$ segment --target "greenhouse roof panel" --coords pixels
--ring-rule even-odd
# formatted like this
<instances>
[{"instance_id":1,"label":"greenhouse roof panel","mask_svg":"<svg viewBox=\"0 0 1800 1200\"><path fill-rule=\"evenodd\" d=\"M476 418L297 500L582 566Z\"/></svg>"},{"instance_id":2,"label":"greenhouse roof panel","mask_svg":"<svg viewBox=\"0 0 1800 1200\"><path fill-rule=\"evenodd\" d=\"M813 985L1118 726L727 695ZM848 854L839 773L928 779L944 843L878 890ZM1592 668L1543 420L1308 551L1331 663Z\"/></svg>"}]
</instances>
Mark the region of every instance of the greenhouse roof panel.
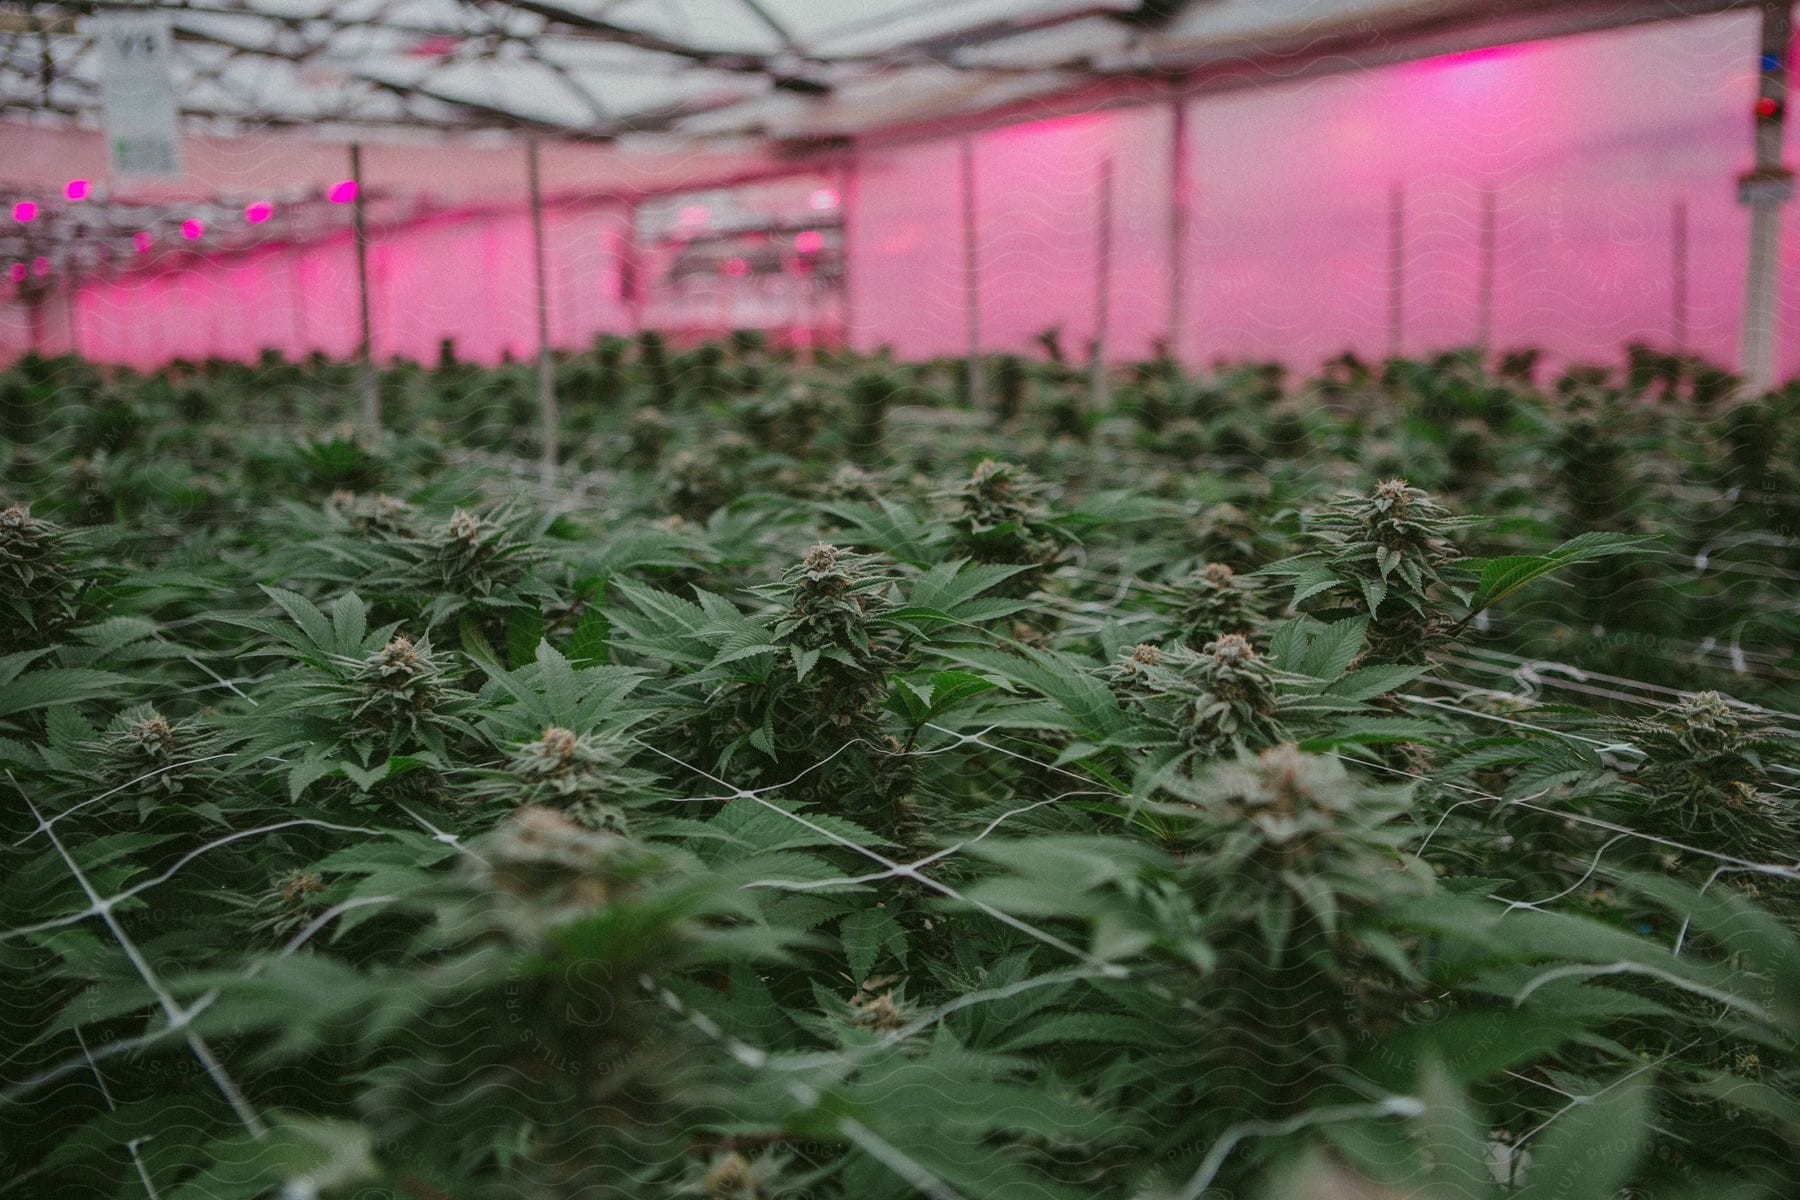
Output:
<instances>
[{"instance_id":1,"label":"greenhouse roof panel","mask_svg":"<svg viewBox=\"0 0 1800 1200\"><path fill-rule=\"evenodd\" d=\"M26 4L0 0L0 119L90 129L100 121L99 57L91 34L95 13L153 9L166 13L175 37L177 88L191 130L227 136L294 126L326 138L503 129L588 141L648 135L830 137L880 128L905 110L928 119L1111 83L1181 87L1224 62L1248 72L1317 57L1356 66L1359 58L1407 53L1416 45L1531 37L1736 6L1748 0L1133 0L861 0L853 6L808 0L75 0Z\"/></svg>"}]
</instances>

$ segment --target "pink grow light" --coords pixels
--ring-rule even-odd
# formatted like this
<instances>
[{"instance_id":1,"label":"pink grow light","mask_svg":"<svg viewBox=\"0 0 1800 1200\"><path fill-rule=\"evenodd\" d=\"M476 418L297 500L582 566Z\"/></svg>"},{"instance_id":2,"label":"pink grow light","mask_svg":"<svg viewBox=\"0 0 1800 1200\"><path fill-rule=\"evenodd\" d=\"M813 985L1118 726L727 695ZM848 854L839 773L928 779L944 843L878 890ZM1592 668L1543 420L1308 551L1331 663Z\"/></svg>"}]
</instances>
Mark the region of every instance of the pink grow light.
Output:
<instances>
[{"instance_id":1,"label":"pink grow light","mask_svg":"<svg viewBox=\"0 0 1800 1200\"><path fill-rule=\"evenodd\" d=\"M183 221L180 228L183 238L190 240L198 240L203 234L205 229L204 222L197 218L190 218Z\"/></svg>"},{"instance_id":2,"label":"pink grow light","mask_svg":"<svg viewBox=\"0 0 1800 1200\"><path fill-rule=\"evenodd\" d=\"M14 220L20 223L28 223L34 220L37 214L37 207L35 203L30 201L19 201L14 206L12 212Z\"/></svg>"},{"instance_id":3,"label":"pink grow light","mask_svg":"<svg viewBox=\"0 0 1800 1200\"><path fill-rule=\"evenodd\" d=\"M257 224L267 221L272 214L273 208L271 203L264 201L257 201L246 206L244 210L244 218L247 223Z\"/></svg>"},{"instance_id":4,"label":"pink grow light","mask_svg":"<svg viewBox=\"0 0 1800 1200\"><path fill-rule=\"evenodd\" d=\"M136 253L146 253L151 250L153 243L153 236L148 231L139 231L133 235L133 247Z\"/></svg>"},{"instance_id":5,"label":"pink grow light","mask_svg":"<svg viewBox=\"0 0 1800 1200\"><path fill-rule=\"evenodd\" d=\"M89 194L89 181L85 179L70 179L65 186L65 197L70 200L77 201L86 199Z\"/></svg>"},{"instance_id":6,"label":"pink grow light","mask_svg":"<svg viewBox=\"0 0 1800 1200\"><path fill-rule=\"evenodd\" d=\"M15 261L9 265L9 277L12 282L17 283L24 282L27 277L27 269L25 263Z\"/></svg>"},{"instance_id":7,"label":"pink grow light","mask_svg":"<svg viewBox=\"0 0 1800 1200\"><path fill-rule=\"evenodd\" d=\"M343 180L332 185L327 192L327 198L329 202L339 204L347 204L352 202L356 199L358 191L357 180Z\"/></svg>"},{"instance_id":8,"label":"pink grow light","mask_svg":"<svg viewBox=\"0 0 1800 1200\"><path fill-rule=\"evenodd\" d=\"M824 238L822 233L816 230L806 230L797 234L794 240L795 249L802 253L815 253L824 248Z\"/></svg>"},{"instance_id":9,"label":"pink grow light","mask_svg":"<svg viewBox=\"0 0 1800 1200\"><path fill-rule=\"evenodd\" d=\"M734 257L727 260L724 265L725 274L732 277L743 277L749 273L749 263L743 257Z\"/></svg>"}]
</instances>

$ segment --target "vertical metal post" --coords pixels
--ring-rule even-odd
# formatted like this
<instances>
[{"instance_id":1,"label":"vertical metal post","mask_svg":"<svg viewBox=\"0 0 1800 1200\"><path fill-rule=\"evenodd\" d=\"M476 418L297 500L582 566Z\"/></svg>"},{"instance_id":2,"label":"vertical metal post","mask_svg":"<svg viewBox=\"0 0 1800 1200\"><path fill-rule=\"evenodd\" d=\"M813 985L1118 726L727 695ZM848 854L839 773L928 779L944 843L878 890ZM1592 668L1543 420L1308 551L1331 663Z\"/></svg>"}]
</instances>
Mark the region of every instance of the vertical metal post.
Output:
<instances>
[{"instance_id":1,"label":"vertical metal post","mask_svg":"<svg viewBox=\"0 0 1800 1200\"><path fill-rule=\"evenodd\" d=\"M1171 185L1168 242L1169 279L1167 344L1170 355L1180 360L1185 331L1186 255L1192 203L1191 155L1186 102L1178 98L1172 106Z\"/></svg>"},{"instance_id":2,"label":"vertical metal post","mask_svg":"<svg viewBox=\"0 0 1800 1200\"><path fill-rule=\"evenodd\" d=\"M46 353L46 320L44 311L45 294L42 288L35 288L27 293L26 301L30 349L41 356Z\"/></svg>"},{"instance_id":3,"label":"vertical metal post","mask_svg":"<svg viewBox=\"0 0 1800 1200\"><path fill-rule=\"evenodd\" d=\"M558 458L559 432L549 325L549 306L540 174L538 139L529 138L526 144L530 215L534 266L534 294L538 343L537 380L540 416L541 452L541 467L544 484L548 487L554 484Z\"/></svg>"},{"instance_id":4,"label":"vertical metal post","mask_svg":"<svg viewBox=\"0 0 1800 1200\"><path fill-rule=\"evenodd\" d=\"M1774 383L1775 328L1781 208L1793 194L1793 173L1783 165L1783 133L1787 92L1787 57L1791 26L1791 0L1763 0L1759 53L1759 83L1754 122L1755 157L1753 169L1739 179L1739 199L1752 210L1741 350L1741 368L1746 387L1758 393Z\"/></svg>"},{"instance_id":5,"label":"vertical metal post","mask_svg":"<svg viewBox=\"0 0 1800 1200\"><path fill-rule=\"evenodd\" d=\"M61 289L63 296L70 354L77 356L81 355L76 290L77 282L71 267L65 266Z\"/></svg>"},{"instance_id":6,"label":"vertical metal post","mask_svg":"<svg viewBox=\"0 0 1800 1200\"><path fill-rule=\"evenodd\" d=\"M378 443L382 434L379 399L372 361L372 332L367 263L367 239L361 145L353 142L350 147L350 165L354 191L351 207L359 306L359 334L357 357L362 395L363 423L371 442Z\"/></svg>"},{"instance_id":7,"label":"vertical metal post","mask_svg":"<svg viewBox=\"0 0 1800 1200\"><path fill-rule=\"evenodd\" d=\"M1109 156L1101 160L1098 183L1098 205L1097 248L1095 287L1095 324L1090 349L1090 410L1097 413L1107 408L1107 388L1105 347L1110 315L1110 293L1113 234L1113 196L1114 164Z\"/></svg>"},{"instance_id":8,"label":"vertical metal post","mask_svg":"<svg viewBox=\"0 0 1800 1200\"><path fill-rule=\"evenodd\" d=\"M792 266L791 275L794 292L794 334L793 338L796 361L799 365L810 366L814 361L813 346L812 310L809 288L812 266L803 254L796 251L791 260Z\"/></svg>"},{"instance_id":9,"label":"vertical metal post","mask_svg":"<svg viewBox=\"0 0 1800 1200\"><path fill-rule=\"evenodd\" d=\"M1497 190L1490 186L1483 190L1479 234L1479 244L1476 346L1485 351L1490 348L1493 340L1493 325L1496 279L1497 233Z\"/></svg>"},{"instance_id":10,"label":"vertical metal post","mask_svg":"<svg viewBox=\"0 0 1800 1200\"><path fill-rule=\"evenodd\" d=\"M1671 222L1671 341L1676 352L1685 354L1688 344L1689 233L1688 228L1688 207L1685 199L1679 199L1672 205Z\"/></svg>"},{"instance_id":11,"label":"vertical metal post","mask_svg":"<svg viewBox=\"0 0 1800 1200\"><path fill-rule=\"evenodd\" d=\"M841 247L838 282L840 337L843 349L848 350L853 345L854 313L851 288L852 217L860 182L857 159L853 148L843 162L839 177L839 232Z\"/></svg>"},{"instance_id":12,"label":"vertical metal post","mask_svg":"<svg viewBox=\"0 0 1800 1200\"><path fill-rule=\"evenodd\" d=\"M309 335L305 295L299 271L299 250L290 246L286 258L291 296L290 302L296 358L304 357L308 350Z\"/></svg>"},{"instance_id":13,"label":"vertical metal post","mask_svg":"<svg viewBox=\"0 0 1800 1200\"><path fill-rule=\"evenodd\" d=\"M625 231L621 239L619 271L621 300L625 304L631 334L635 336L643 331L643 303L644 289L637 237L640 213L639 201L632 200L627 207Z\"/></svg>"},{"instance_id":14,"label":"vertical metal post","mask_svg":"<svg viewBox=\"0 0 1800 1200\"><path fill-rule=\"evenodd\" d=\"M966 135L960 144L961 164L961 196L964 261L964 298L967 344L966 376L968 401L973 408L980 408L982 400L980 349L979 268L974 138Z\"/></svg>"},{"instance_id":15,"label":"vertical metal post","mask_svg":"<svg viewBox=\"0 0 1800 1200\"><path fill-rule=\"evenodd\" d=\"M1398 357L1401 352L1403 337L1405 266L1405 195L1403 186L1396 184L1390 191L1388 222L1388 315L1387 352L1390 357Z\"/></svg>"}]
</instances>

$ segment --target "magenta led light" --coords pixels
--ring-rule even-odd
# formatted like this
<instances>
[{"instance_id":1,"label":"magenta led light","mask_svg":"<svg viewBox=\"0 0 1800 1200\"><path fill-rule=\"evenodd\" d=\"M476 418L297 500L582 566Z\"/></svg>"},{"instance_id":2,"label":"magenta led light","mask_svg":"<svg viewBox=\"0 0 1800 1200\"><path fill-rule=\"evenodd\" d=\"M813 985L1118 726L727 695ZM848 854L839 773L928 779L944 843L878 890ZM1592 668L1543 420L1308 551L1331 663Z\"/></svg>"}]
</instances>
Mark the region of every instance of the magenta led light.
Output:
<instances>
[{"instance_id":1,"label":"magenta led light","mask_svg":"<svg viewBox=\"0 0 1800 1200\"><path fill-rule=\"evenodd\" d=\"M343 180L332 185L327 192L327 198L331 203L342 204L352 203L356 199L358 191L357 180Z\"/></svg>"},{"instance_id":2,"label":"magenta led light","mask_svg":"<svg viewBox=\"0 0 1800 1200\"><path fill-rule=\"evenodd\" d=\"M180 228L182 236L186 239L191 240L199 239L203 234L205 229L204 222L196 218L190 218L183 221Z\"/></svg>"},{"instance_id":3,"label":"magenta led light","mask_svg":"<svg viewBox=\"0 0 1800 1200\"><path fill-rule=\"evenodd\" d=\"M85 179L70 179L65 186L65 197L70 200L77 201L86 199L89 194L89 181Z\"/></svg>"},{"instance_id":4,"label":"magenta led light","mask_svg":"<svg viewBox=\"0 0 1800 1200\"><path fill-rule=\"evenodd\" d=\"M816 230L805 230L796 235L794 242L795 249L802 253L813 253L822 249L824 245L824 238L822 233Z\"/></svg>"},{"instance_id":5,"label":"magenta led light","mask_svg":"<svg viewBox=\"0 0 1800 1200\"><path fill-rule=\"evenodd\" d=\"M34 220L37 214L37 207L35 203L30 201L19 201L14 206L12 212L14 220L20 223L28 223Z\"/></svg>"},{"instance_id":6,"label":"magenta led light","mask_svg":"<svg viewBox=\"0 0 1800 1200\"><path fill-rule=\"evenodd\" d=\"M244 210L244 218L247 223L257 224L267 221L273 213L272 203L262 201L257 201L246 206Z\"/></svg>"}]
</instances>

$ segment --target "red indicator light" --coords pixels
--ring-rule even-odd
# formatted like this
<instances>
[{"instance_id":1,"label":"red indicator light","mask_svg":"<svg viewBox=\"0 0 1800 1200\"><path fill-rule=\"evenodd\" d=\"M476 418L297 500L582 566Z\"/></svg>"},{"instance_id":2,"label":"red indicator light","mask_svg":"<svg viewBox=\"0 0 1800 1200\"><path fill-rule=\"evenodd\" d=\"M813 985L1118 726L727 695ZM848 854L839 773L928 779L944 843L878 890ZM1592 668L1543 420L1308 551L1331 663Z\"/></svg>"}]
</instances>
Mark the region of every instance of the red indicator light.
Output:
<instances>
[{"instance_id":1,"label":"red indicator light","mask_svg":"<svg viewBox=\"0 0 1800 1200\"><path fill-rule=\"evenodd\" d=\"M1760 97L1756 103L1754 112L1759 119L1772 119L1780 115L1783 106L1780 101L1771 97Z\"/></svg>"}]
</instances>

